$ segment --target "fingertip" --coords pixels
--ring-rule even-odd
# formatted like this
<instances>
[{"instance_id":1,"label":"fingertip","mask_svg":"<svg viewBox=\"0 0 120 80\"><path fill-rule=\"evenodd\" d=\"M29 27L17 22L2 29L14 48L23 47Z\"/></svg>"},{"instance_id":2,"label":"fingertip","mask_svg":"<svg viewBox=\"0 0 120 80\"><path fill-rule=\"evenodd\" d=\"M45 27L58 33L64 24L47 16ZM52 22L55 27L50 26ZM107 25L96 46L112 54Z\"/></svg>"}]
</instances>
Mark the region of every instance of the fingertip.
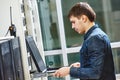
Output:
<instances>
[{"instance_id":1,"label":"fingertip","mask_svg":"<svg viewBox=\"0 0 120 80\"><path fill-rule=\"evenodd\" d=\"M50 74L54 77L55 77L55 73Z\"/></svg>"}]
</instances>

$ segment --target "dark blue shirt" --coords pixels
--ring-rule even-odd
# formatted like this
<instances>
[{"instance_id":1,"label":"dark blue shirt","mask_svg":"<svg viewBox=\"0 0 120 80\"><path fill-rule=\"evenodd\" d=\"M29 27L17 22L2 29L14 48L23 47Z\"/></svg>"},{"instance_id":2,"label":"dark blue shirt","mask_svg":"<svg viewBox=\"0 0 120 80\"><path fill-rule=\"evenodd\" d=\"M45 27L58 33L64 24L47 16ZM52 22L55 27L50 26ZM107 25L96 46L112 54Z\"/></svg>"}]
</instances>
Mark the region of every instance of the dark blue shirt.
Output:
<instances>
[{"instance_id":1,"label":"dark blue shirt","mask_svg":"<svg viewBox=\"0 0 120 80\"><path fill-rule=\"evenodd\" d=\"M110 42L110 41L107 35L99 28L97 24L95 25L89 29L87 33L84 36L84 41L82 45L82 47L80 51L80 61L81 65L80 68L72 67L70 69L70 73L71 77L81 78L79 79L82 80L116 80L115 77L114 69L114 65L112 53Z\"/></svg>"}]
</instances>

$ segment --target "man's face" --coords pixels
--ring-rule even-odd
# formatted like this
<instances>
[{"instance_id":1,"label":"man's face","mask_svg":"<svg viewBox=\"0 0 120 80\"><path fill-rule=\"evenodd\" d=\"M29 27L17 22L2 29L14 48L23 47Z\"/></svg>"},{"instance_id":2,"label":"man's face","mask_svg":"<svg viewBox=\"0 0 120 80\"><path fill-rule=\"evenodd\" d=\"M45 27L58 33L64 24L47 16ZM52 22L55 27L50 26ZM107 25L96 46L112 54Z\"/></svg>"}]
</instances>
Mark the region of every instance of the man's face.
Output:
<instances>
[{"instance_id":1,"label":"man's face","mask_svg":"<svg viewBox=\"0 0 120 80\"><path fill-rule=\"evenodd\" d=\"M78 18L73 16L70 17L70 21L72 24L72 29L73 29L80 34L83 34L85 32L83 24L82 18Z\"/></svg>"}]
</instances>

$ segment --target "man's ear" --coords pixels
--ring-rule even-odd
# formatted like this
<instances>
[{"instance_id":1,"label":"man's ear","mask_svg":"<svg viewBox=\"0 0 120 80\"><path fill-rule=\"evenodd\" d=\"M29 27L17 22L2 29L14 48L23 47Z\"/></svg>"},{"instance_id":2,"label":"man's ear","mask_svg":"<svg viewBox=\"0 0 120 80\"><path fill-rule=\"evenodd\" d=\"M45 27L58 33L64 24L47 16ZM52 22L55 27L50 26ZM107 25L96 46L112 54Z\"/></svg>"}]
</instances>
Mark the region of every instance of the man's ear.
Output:
<instances>
[{"instance_id":1,"label":"man's ear","mask_svg":"<svg viewBox=\"0 0 120 80\"><path fill-rule=\"evenodd\" d=\"M86 15L82 15L81 18L84 23L86 23L88 18L87 17Z\"/></svg>"}]
</instances>

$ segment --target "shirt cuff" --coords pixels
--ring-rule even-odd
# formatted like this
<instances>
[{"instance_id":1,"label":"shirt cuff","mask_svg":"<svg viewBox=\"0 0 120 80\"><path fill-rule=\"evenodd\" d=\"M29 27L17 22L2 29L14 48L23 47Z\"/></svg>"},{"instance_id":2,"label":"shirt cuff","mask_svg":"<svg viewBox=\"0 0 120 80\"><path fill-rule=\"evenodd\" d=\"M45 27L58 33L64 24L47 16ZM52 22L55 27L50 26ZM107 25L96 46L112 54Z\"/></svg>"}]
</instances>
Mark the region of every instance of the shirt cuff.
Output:
<instances>
[{"instance_id":1,"label":"shirt cuff","mask_svg":"<svg viewBox=\"0 0 120 80\"><path fill-rule=\"evenodd\" d=\"M71 67L70 70L70 76L73 77L79 78L79 72L77 67Z\"/></svg>"}]
</instances>

